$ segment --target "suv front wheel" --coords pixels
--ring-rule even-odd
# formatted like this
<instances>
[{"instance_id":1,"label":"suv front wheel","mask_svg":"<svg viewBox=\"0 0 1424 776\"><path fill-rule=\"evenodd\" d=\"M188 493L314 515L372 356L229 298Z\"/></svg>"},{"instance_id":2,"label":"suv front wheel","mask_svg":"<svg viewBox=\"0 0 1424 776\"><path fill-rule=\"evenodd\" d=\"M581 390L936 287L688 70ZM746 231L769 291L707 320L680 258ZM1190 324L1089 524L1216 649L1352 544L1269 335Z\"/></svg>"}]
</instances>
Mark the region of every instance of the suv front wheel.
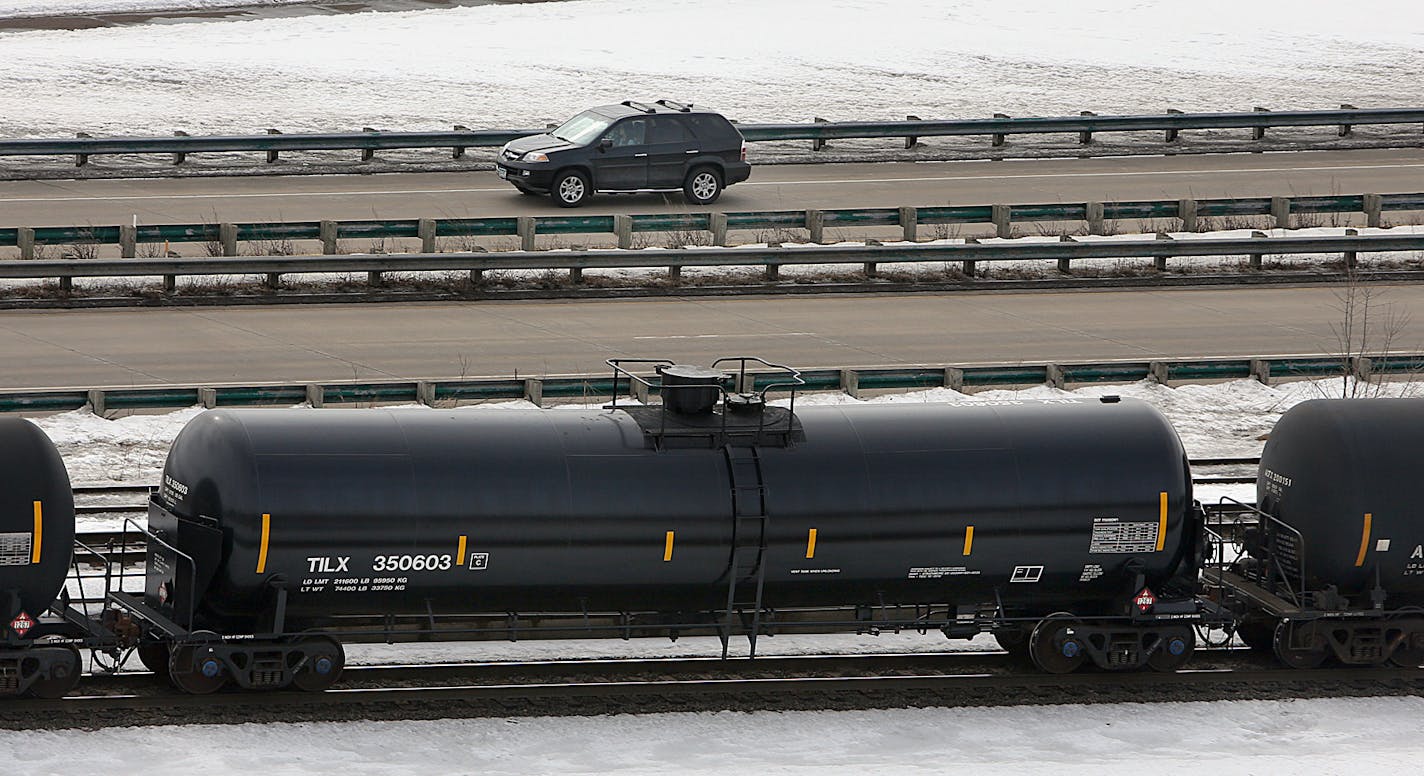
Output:
<instances>
[{"instance_id":1,"label":"suv front wheel","mask_svg":"<svg viewBox=\"0 0 1424 776\"><path fill-rule=\"evenodd\" d=\"M590 183L586 175L576 170L567 170L558 174L554 180L550 193L555 202L562 207L572 208L581 206L587 201L591 193Z\"/></svg>"},{"instance_id":2,"label":"suv front wheel","mask_svg":"<svg viewBox=\"0 0 1424 776\"><path fill-rule=\"evenodd\" d=\"M716 201L719 197L723 188L722 178L713 167L700 167L692 170L685 180L683 188L686 199L694 204L707 205Z\"/></svg>"}]
</instances>

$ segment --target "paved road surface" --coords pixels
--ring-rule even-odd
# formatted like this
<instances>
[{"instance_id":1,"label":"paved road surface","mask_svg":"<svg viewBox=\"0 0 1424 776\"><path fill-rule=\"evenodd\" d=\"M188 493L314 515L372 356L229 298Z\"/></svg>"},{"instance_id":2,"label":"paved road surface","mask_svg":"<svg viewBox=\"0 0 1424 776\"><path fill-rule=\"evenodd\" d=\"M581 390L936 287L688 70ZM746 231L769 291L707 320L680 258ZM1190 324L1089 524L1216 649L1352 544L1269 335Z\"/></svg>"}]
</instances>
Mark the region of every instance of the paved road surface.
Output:
<instances>
[{"instance_id":1,"label":"paved road surface","mask_svg":"<svg viewBox=\"0 0 1424 776\"><path fill-rule=\"evenodd\" d=\"M1337 348L1331 326L1341 320L1337 290L1319 287L1250 289L1140 290L1048 294L1006 293L727 298L270 307L201 309L0 312L0 388L125 386L146 384L417 379L461 376L540 375L602 371L603 359L616 356L670 357L702 363L724 355L755 354L802 367L1224 356L1332 352ZM1375 322L1386 304L1414 320L1392 343L1397 351L1424 347L1424 287L1404 285L1375 290Z\"/></svg>"},{"instance_id":2,"label":"paved road surface","mask_svg":"<svg viewBox=\"0 0 1424 776\"><path fill-rule=\"evenodd\" d=\"M1316 152L984 162L893 163L757 166L751 181L729 188L715 209L732 211L916 205L1112 201L1346 193L1398 193L1424 191L1424 149L1378 151ZM267 177L0 182L0 226L111 225L137 220L143 223L499 216L567 213L543 198L523 197L489 173L410 173L368 176ZM587 213L688 211L680 195L638 194L601 197L583 210Z\"/></svg>"}]
</instances>

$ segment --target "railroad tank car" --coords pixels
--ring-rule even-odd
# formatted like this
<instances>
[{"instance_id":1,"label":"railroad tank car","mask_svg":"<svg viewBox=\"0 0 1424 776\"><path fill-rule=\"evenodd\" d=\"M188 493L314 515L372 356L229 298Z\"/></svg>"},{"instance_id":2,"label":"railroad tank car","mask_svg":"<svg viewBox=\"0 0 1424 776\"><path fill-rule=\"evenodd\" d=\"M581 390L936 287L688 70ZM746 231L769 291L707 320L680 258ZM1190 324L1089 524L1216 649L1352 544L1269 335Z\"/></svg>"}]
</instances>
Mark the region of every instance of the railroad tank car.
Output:
<instances>
[{"instance_id":1,"label":"railroad tank car","mask_svg":"<svg viewBox=\"0 0 1424 776\"><path fill-rule=\"evenodd\" d=\"M1305 401L1284 413L1270 434L1262 454L1257 481L1257 506L1267 520L1246 549L1258 564L1246 570L1275 596L1257 595L1268 622L1296 622L1296 644L1285 644L1283 659L1292 664L1314 665L1328 646L1345 662L1378 662L1398 652L1398 659L1409 666L1424 662L1424 635L1417 608L1424 604L1424 516L1421 511L1419 448L1424 437L1424 399L1326 399ZM1298 624L1313 620L1337 622L1307 627ZM1263 631L1250 640L1265 642ZM1391 623L1379 631L1380 621Z\"/></svg>"},{"instance_id":2,"label":"railroad tank car","mask_svg":"<svg viewBox=\"0 0 1424 776\"><path fill-rule=\"evenodd\" d=\"M1000 622L1062 611L1080 616L1146 611L1173 585L1188 599L1197 574L1199 529L1185 453L1173 427L1149 404L1108 399L796 407L794 414L768 405L748 422L729 401L720 406L533 410L321 409L210 410L191 421L174 441L150 513L150 570L145 601L157 610L224 633L261 631L276 606L290 622L319 626L343 615L608 611L705 612L837 606L940 605L952 621L988 609ZM1067 671L1081 662L1084 645L1072 643L1072 619L1052 632Z\"/></svg>"},{"instance_id":3,"label":"railroad tank car","mask_svg":"<svg viewBox=\"0 0 1424 776\"><path fill-rule=\"evenodd\" d=\"M0 635L0 694L24 693L51 698L63 696L78 681L81 666L78 651L68 644L56 644L51 641L69 633L62 619L45 616L64 586L73 553L75 513L70 483L65 466L54 444L37 426L20 418L0 417L0 472L4 473L4 487L0 489Z\"/></svg>"}]
</instances>

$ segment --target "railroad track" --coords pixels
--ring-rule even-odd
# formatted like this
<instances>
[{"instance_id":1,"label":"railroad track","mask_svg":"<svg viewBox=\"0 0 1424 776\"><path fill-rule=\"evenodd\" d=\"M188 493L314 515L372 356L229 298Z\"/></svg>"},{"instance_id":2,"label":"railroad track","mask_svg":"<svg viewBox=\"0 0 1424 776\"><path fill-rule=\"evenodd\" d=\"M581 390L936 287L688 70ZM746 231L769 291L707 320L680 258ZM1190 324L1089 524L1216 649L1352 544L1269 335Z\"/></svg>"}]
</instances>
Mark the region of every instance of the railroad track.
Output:
<instances>
[{"instance_id":1,"label":"railroad track","mask_svg":"<svg viewBox=\"0 0 1424 776\"><path fill-rule=\"evenodd\" d=\"M223 692L209 696L184 696L149 674L86 678L75 695L61 700L16 699L0 704L0 728L58 728L171 723L393 719L641 713L671 711L830 709L1329 697L1424 694L1424 670L1348 667L1304 672L1276 666L1260 656L1241 649L1203 651L1188 669L1175 673L1086 671L1067 675L1033 673L1007 654L990 652L762 658L725 663L716 659L558 661L352 667L334 688L322 693L278 692Z\"/></svg>"}]
</instances>

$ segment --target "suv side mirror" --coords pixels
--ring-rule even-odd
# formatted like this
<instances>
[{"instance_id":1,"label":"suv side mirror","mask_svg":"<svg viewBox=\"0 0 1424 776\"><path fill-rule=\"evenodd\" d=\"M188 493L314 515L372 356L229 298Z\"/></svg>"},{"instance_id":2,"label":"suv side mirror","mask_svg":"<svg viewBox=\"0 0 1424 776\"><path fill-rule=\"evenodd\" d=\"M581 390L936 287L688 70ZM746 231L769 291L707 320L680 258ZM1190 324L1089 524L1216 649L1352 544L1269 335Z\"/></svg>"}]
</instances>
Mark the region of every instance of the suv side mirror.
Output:
<instances>
[{"instance_id":1,"label":"suv side mirror","mask_svg":"<svg viewBox=\"0 0 1424 776\"><path fill-rule=\"evenodd\" d=\"M599 141L597 148L602 152L606 151L613 146L613 138L605 137Z\"/></svg>"}]
</instances>

